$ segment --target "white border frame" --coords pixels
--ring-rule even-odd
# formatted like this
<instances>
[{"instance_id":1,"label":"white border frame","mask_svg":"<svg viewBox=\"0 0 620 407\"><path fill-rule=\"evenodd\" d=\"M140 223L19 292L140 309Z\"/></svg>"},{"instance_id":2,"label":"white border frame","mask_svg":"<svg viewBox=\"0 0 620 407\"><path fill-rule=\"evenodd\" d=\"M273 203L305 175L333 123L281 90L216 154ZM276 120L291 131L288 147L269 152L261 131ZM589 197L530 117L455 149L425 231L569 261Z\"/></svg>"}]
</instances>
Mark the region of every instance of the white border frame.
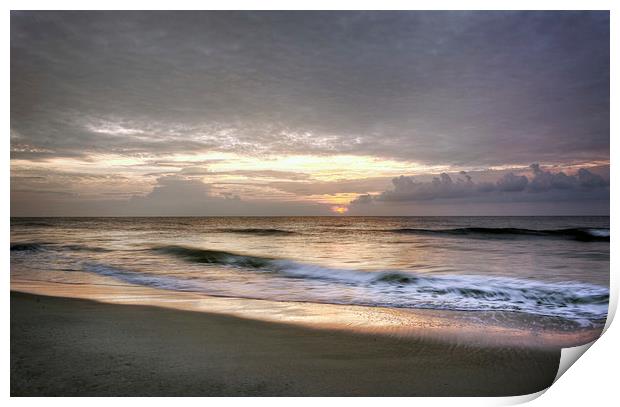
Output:
<instances>
[{"instance_id":1,"label":"white border frame","mask_svg":"<svg viewBox=\"0 0 620 407\"><path fill-rule=\"evenodd\" d=\"M524 0L520 1L490 1L486 0L458 1L453 0L419 1L384 0L380 2L319 0L290 2L279 0L229 0L225 2L180 0L174 2L117 0L81 2L73 0L50 1L7 1L8 8L3 16L3 55L10 55L10 10L67 10L78 9L89 10L106 9L127 10L131 9L188 10L196 9L303 10L351 10L360 9L385 10L611 10L611 72L618 72L617 34L615 12L620 7L613 7L619 2L597 0L583 1ZM599 404L604 405L618 395L616 375L618 370L619 354L617 346L620 342L620 330L615 323L589 350L586 357L582 358L546 391L526 396L498 398L390 398L389 403L394 406L409 406L413 403L425 405L452 405L457 403L461 406L507 405L522 403L537 398L533 405L568 405ZM150 398L144 402L153 403L157 406L175 402L202 407L205 402L227 405L250 402L259 406L289 407L291 402L303 407L319 402L313 398L292 399L284 398L213 398L206 400L198 398ZM1 152L3 160L1 182L5 197L9 196L10 186L10 139L8 130L10 126L10 68L7 58L2 66L4 78L2 104L3 127L7 135ZM43 402L53 407L82 404L83 400L75 398L10 398L12 405L26 405ZM3 351L2 389L5 396L9 398L10 388L10 343L9 330L5 329L3 337ZM3 282L5 294L2 298L2 327L8 327L10 323L9 273L10 259L7 255L3 261L5 265ZM8 248L10 244L10 201L6 198L0 203L4 216L0 219L2 230L2 247ZM617 134L617 109L618 81L611 75L611 134ZM361 406L370 406L378 401L374 398L332 398L319 401L328 405L341 405L349 402ZM618 295L617 272L611 275L610 323L617 307ZM611 193L610 208L619 203L617 183L619 171L611 166ZM105 398L91 398L87 401L95 407L106 406L110 401ZM611 237L611 265L615 265L617 239ZM614 157L617 150L617 144L612 137L610 143L610 156ZM119 399L114 403L129 404L143 401L132 399ZM611 215L611 228L616 230L616 218Z\"/></svg>"}]
</instances>

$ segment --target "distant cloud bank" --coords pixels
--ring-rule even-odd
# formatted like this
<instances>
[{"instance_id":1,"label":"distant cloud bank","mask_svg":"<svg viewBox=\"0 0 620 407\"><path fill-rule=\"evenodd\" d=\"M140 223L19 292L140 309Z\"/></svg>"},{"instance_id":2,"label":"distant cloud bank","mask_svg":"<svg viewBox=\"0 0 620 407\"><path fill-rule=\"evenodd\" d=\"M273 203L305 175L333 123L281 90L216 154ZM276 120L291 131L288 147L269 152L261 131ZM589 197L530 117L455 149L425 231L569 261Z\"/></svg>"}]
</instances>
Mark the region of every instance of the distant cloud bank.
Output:
<instances>
[{"instance_id":1,"label":"distant cloud bank","mask_svg":"<svg viewBox=\"0 0 620 407\"><path fill-rule=\"evenodd\" d=\"M529 177L525 175L518 175L513 172L505 174L495 182L476 182L466 172L461 171L456 179L446 173L442 173L428 182L420 182L409 176L401 176L392 179L393 188L376 195L364 194L351 201L351 205L363 205L375 202L402 202L489 196L503 194L543 193L558 190L573 193L576 200L581 195L590 195L594 192L608 192L609 181L585 168L580 168L574 175L568 175L562 171L554 173L550 171L542 169L539 164L533 164L529 166L531 173Z\"/></svg>"}]
</instances>

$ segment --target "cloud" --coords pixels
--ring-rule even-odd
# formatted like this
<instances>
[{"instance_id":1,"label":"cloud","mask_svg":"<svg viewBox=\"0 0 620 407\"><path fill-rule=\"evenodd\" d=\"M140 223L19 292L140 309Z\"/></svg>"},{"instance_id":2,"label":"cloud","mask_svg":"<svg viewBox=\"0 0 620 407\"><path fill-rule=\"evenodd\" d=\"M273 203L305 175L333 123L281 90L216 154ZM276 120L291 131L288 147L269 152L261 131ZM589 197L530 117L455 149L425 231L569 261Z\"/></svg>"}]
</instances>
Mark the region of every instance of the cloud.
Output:
<instances>
[{"instance_id":1,"label":"cloud","mask_svg":"<svg viewBox=\"0 0 620 407\"><path fill-rule=\"evenodd\" d=\"M203 175L211 175L216 176L225 175L240 176L252 179L284 179L297 181L308 180L311 176L303 172L272 170L232 170L230 171L217 171L203 172Z\"/></svg>"},{"instance_id":2,"label":"cloud","mask_svg":"<svg viewBox=\"0 0 620 407\"><path fill-rule=\"evenodd\" d=\"M107 193L100 192L100 196L93 199L86 198L77 194L42 190L36 188L25 190L16 188L11 191L11 216L27 216L34 213L38 216L242 216L250 214L257 216L293 216L302 213L309 215L331 215L330 206L307 202L277 202L265 200L244 200L231 191L215 195L212 191L212 186L200 180L176 176L161 176L148 193L130 196L123 194L114 194L116 199L100 198Z\"/></svg>"},{"instance_id":3,"label":"cloud","mask_svg":"<svg viewBox=\"0 0 620 407\"><path fill-rule=\"evenodd\" d=\"M525 189L529 182L527 177L523 175L519 176L515 175L512 173L508 173L498 180L495 186L499 191L510 192L515 192L522 191ZM490 187L484 186L482 189L483 192L489 192L494 189L492 183Z\"/></svg>"},{"instance_id":4,"label":"cloud","mask_svg":"<svg viewBox=\"0 0 620 407\"><path fill-rule=\"evenodd\" d=\"M218 150L258 154L355 154L446 165L486 165L532 162L587 161L609 156L609 12L600 12L96 12L27 12L11 12L11 128L33 152L15 152L16 157L42 160L54 157L97 154L158 155Z\"/></svg>"},{"instance_id":5,"label":"cloud","mask_svg":"<svg viewBox=\"0 0 620 407\"><path fill-rule=\"evenodd\" d=\"M562 171L558 172L545 171L537 163L530 166L531 173L529 178L525 175L517 175L512 172L507 173L494 182L474 182L471 176L461 170L460 174L465 178L458 177L455 181L448 173L443 173L428 182L417 182L413 177L403 176L392 179L393 188L374 196L367 194L361 195L350 203L354 205L361 205L376 202L405 202L435 200L445 200L467 198L480 198L495 199L499 196L528 196L524 194L539 194L550 193L556 191L566 191L571 193L571 197L577 200L594 196L599 198L609 194L609 182L602 177L584 168L580 168L574 175L568 175Z\"/></svg>"},{"instance_id":6,"label":"cloud","mask_svg":"<svg viewBox=\"0 0 620 407\"><path fill-rule=\"evenodd\" d=\"M223 192L216 195L212 193L211 185L207 184L200 180L174 175L167 175L157 179L157 183L149 193L131 197L127 202L117 202L118 209L133 214L145 214L149 216L176 216L180 215L193 216L241 214L252 210L256 203L243 201L238 195L232 192Z\"/></svg>"},{"instance_id":7,"label":"cloud","mask_svg":"<svg viewBox=\"0 0 620 407\"><path fill-rule=\"evenodd\" d=\"M330 181L304 180L299 180L295 182L287 181L279 181L271 182L267 185L281 191L301 195L333 194L344 193L361 193L369 191L379 191L386 188L389 185L390 177L370 177L368 178L361 178L345 179Z\"/></svg>"},{"instance_id":8,"label":"cloud","mask_svg":"<svg viewBox=\"0 0 620 407\"><path fill-rule=\"evenodd\" d=\"M142 214L203 214L323 214L322 205L282 202L329 194L360 194L359 202L426 202L499 199L558 200L608 194L608 181L586 170L567 174L518 172L500 179L466 173L441 175L429 183L405 176L392 184L380 174L413 174L397 164L460 169L520 167L534 161L561 166L609 161L609 11L497 12L351 12L247 12L15 11L11 13L11 175L38 177L43 179L13 178L11 201L15 214ZM365 179L354 171L312 173L294 160L282 167L234 165L291 155L321 156L326 162L339 155L370 158L387 169ZM218 173L209 171L219 156L227 161Z\"/></svg>"},{"instance_id":9,"label":"cloud","mask_svg":"<svg viewBox=\"0 0 620 407\"><path fill-rule=\"evenodd\" d=\"M412 177L402 176L392 179L394 189L385 191L379 195L376 199L382 201L399 201L424 200L442 198L450 198L461 197L470 195L476 191L474 183L469 179L464 180L459 178L455 181L446 173L442 173L430 182L423 183L415 182Z\"/></svg>"},{"instance_id":10,"label":"cloud","mask_svg":"<svg viewBox=\"0 0 620 407\"><path fill-rule=\"evenodd\" d=\"M373 196L369 194L363 194L365 195L360 195L352 201L351 202L352 205L362 204L362 205L371 203L373 200Z\"/></svg>"},{"instance_id":11,"label":"cloud","mask_svg":"<svg viewBox=\"0 0 620 407\"><path fill-rule=\"evenodd\" d=\"M157 184L150 193L143 197L135 198L136 200L153 201L165 205L182 201L197 202L203 201L207 198L209 191L209 186L201 181L193 179L186 179L175 176L165 176L157 179Z\"/></svg>"},{"instance_id":12,"label":"cloud","mask_svg":"<svg viewBox=\"0 0 620 407\"><path fill-rule=\"evenodd\" d=\"M75 173L50 173L45 177L30 175L27 171L13 176L11 186L11 202L12 216L26 216L30 214L41 216L177 216L300 215L331 215L330 205L299 201L277 201L256 190L255 198L240 198L238 191L244 191L243 185L231 185L223 191L215 184L209 184L182 174L159 177L149 190L141 193L135 192L135 184L122 185L126 180L122 176ZM582 168L569 175L533 167L526 175L510 172L501 175L492 182L488 181L492 175L482 172L474 176L483 180L478 183L470 173L443 174L430 181L418 181L411 177L398 177L393 180L393 188L380 194L360 194L350 207L350 214L402 215L421 214L435 215L448 214L530 214L535 213L554 214L605 214L609 209L609 181L589 169ZM92 183L86 194L68 186L81 186ZM570 182L548 182L549 177L564 180L566 176ZM112 191L105 189L107 181L117 188ZM528 184L519 191L523 183L524 176ZM336 180L330 188L339 187Z\"/></svg>"},{"instance_id":13,"label":"cloud","mask_svg":"<svg viewBox=\"0 0 620 407\"><path fill-rule=\"evenodd\" d=\"M578 182L582 187L591 188L605 187L605 186L609 185L609 182L599 175L595 174L583 168L578 170L577 174Z\"/></svg>"}]
</instances>

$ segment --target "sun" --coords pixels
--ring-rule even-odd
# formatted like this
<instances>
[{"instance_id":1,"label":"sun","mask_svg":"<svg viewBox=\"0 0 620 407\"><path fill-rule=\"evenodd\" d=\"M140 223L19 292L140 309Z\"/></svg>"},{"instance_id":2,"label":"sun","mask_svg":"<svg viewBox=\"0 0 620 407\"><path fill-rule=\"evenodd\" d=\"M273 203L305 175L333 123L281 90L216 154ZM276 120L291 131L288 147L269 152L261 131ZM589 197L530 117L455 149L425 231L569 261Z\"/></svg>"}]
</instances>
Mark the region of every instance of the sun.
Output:
<instances>
[{"instance_id":1,"label":"sun","mask_svg":"<svg viewBox=\"0 0 620 407\"><path fill-rule=\"evenodd\" d=\"M349 209L345 206L332 206L331 209L334 212L339 214L343 214L347 212L348 210Z\"/></svg>"}]
</instances>

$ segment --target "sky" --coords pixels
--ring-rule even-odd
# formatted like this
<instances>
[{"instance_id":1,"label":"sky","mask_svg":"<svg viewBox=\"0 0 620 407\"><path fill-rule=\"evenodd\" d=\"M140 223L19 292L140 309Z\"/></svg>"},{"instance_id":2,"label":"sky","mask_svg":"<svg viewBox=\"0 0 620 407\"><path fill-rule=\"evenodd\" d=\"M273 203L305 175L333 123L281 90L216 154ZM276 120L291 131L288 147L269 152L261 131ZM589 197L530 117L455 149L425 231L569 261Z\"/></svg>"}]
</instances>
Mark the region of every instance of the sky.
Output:
<instances>
[{"instance_id":1,"label":"sky","mask_svg":"<svg viewBox=\"0 0 620 407\"><path fill-rule=\"evenodd\" d=\"M478 215L609 215L609 45L609 12L127 12L11 12L11 216L31 216Z\"/></svg>"}]
</instances>

